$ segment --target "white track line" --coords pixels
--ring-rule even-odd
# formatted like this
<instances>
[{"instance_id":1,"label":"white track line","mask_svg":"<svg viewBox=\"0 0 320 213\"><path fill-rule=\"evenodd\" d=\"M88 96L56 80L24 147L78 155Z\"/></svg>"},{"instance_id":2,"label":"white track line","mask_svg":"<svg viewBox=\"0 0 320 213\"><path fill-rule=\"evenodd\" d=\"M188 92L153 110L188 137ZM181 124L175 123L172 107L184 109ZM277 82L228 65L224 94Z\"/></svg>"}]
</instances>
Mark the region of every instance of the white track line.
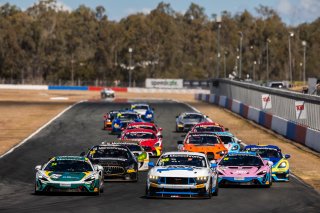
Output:
<instances>
[{"instance_id":1,"label":"white track line","mask_svg":"<svg viewBox=\"0 0 320 213\"><path fill-rule=\"evenodd\" d=\"M22 141L18 144L16 145L8 151L2 155L0 156L0 160L1 159L7 155L11 153L16 149L21 146L34 136L40 132L42 130L52 123L52 122L58 118L67 111L76 105L80 103L84 102L86 101L80 101L68 107L61 112L37 130Z\"/></svg>"}]
</instances>

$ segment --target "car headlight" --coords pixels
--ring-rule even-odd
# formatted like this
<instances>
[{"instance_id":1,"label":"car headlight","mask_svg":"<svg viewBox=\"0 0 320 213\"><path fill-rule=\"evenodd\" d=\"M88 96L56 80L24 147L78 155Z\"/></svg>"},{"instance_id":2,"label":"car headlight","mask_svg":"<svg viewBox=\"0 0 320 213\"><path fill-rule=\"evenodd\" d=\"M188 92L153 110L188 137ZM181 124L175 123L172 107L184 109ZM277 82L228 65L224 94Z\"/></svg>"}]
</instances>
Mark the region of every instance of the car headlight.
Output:
<instances>
[{"instance_id":1,"label":"car headlight","mask_svg":"<svg viewBox=\"0 0 320 213\"><path fill-rule=\"evenodd\" d=\"M208 180L208 176L200 176L196 178L197 183L202 184L202 183L206 183Z\"/></svg>"},{"instance_id":2,"label":"car headlight","mask_svg":"<svg viewBox=\"0 0 320 213\"><path fill-rule=\"evenodd\" d=\"M231 150L234 151L239 149L239 147L240 146L236 145L232 147Z\"/></svg>"},{"instance_id":3,"label":"car headlight","mask_svg":"<svg viewBox=\"0 0 320 213\"><path fill-rule=\"evenodd\" d=\"M148 114L147 113L146 118L152 118L152 114Z\"/></svg>"},{"instance_id":4,"label":"car headlight","mask_svg":"<svg viewBox=\"0 0 320 213\"><path fill-rule=\"evenodd\" d=\"M49 181L48 178L43 175L39 175L38 178L38 180L45 182Z\"/></svg>"},{"instance_id":5,"label":"car headlight","mask_svg":"<svg viewBox=\"0 0 320 213\"><path fill-rule=\"evenodd\" d=\"M264 175L268 172L264 170L262 172L261 170L258 174L257 172L257 175Z\"/></svg>"},{"instance_id":6,"label":"car headlight","mask_svg":"<svg viewBox=\"0 0 320 213\"><path fill-rule=\"evenodd\" d=\"M277 167L280 168L285 168L287 166L286 162L284 162L280 163L281 164Z\"/></svg>"},{"instance_id":7,"label":"car headlight","mask_svg":"<svg viewBox=\"0 0 320 213\"><path fill-rule=\"evenodd\" d=\"M93 175L89 177L84 180L86 182L91 182L95 181L95 177Z\"/></svg>"},{"instance_id":8,"label":"car headlight","mask_svg":"<svg viewBox=\"0 0 320 213\"><path fill-rule=\"evenodd\" d=\"M149 181L153 183L157 183L159 178L158 176L150 175L149 176Z\"/></svg>"},{"instance_id":9,"label":"car headlight","mask_svg":"<svg viewBox=\"0 0 320 213\"><path fill-rule=\"evenodd\" d=\"M120 125L117 123L115 123L114 126L114 128L120 128Z\"/></svg>"},{"instance_id":10,"label":"car headlight","mask_svg":"<svg viewBox=\"0 0 320 213\"><path fill-rule=\"evenodd\" d=\"M215 154L217 154L221 156L225 155L226 153L226 151L220 151Z\"/></svg>"}]
</instances>

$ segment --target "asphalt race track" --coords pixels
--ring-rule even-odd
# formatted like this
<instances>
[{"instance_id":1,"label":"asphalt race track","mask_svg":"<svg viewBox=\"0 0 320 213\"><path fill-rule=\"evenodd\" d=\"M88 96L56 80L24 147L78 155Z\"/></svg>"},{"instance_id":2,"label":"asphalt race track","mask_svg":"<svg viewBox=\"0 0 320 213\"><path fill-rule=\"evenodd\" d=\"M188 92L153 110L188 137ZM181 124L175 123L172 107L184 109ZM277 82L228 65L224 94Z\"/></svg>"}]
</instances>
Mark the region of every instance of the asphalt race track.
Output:
<instances>
[{"instance_id":1,"label":"asphalt race track","mask_svg":"<svg viewBox=\"0 0 320 213\"><path fill-rule=\"evenodd\" d=\"M58 195L43 195L37 196L33 194L34 186L35 166L46 162L50 157L58 155L79 155L82 151L86 151L91 146L97 144L106 139L117 138L102 129L102 118L104 113L110 110L128 107L129 103L86 102L78 104L61 116L24 144L11 153L0 159L0 212L88 212L107 212L111 213L120 212L168 212L257 212L320 212L320 195L315 191L294 178L288 183L274 183L270 189L266 188L239 187L231 188L221 188L218 196L211 199L148 199L144 197L145 188L146 172L139 173L139 183L105 182L104 193L97 197L95 196L68 194ZM160 102L152 101L151 106L155 108L156 122L163 130L165 151L172 151L176 150L178 140L182 140L181 133L175 133L175 116L182 111L192 111L189 107L183 104L167 101Z\"/></svg>"}]
</instances>

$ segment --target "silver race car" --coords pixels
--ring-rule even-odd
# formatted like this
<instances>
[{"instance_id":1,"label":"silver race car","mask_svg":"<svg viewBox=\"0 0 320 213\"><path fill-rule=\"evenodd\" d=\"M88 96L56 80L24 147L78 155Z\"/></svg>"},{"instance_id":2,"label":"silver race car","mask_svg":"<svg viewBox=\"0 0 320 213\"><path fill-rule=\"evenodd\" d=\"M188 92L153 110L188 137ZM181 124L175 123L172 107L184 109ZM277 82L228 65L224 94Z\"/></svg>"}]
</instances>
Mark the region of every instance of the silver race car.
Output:
<instances>
[{"instance_id":1,"label":"silver race car","mask_svg":"<svg viewBox=\"0 0 320 213\"><path fill-rule=\"evenodd\" d=\"M194 125L201 122L208 122L212 120L207 116L201 113L195 112L182 112L184 113L180 113L177 117L176 115L176 132L187 132L191 130Z\"/></svg>"}]
</instances>

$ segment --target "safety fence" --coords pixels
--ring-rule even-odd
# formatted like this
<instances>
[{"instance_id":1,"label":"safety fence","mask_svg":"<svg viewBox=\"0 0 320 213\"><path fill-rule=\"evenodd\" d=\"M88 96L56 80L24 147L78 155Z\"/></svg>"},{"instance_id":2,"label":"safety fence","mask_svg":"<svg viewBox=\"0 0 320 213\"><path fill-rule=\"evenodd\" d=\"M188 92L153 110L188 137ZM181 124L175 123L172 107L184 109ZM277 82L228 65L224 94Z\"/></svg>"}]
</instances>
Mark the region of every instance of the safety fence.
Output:
<instances>
[{"instance_id":1,"label":"safety fence","mask_svg":"<svg viewBox=\"0 0 320 213\"><path fill-rule=\"evenodd\" d=\"M199 93L195 95L195 99L209 103L211 103L230 110L238 114L247 119L251 120L264 127L270 129L279 134L289 139L299 143L307 146L319 152L320 152L320 131L305 126L280 117L266 112L261 109L246 104L242 102L232 98L226 96L222 96L214 94L203 94Z\"/></svg>"}]
</instances>

